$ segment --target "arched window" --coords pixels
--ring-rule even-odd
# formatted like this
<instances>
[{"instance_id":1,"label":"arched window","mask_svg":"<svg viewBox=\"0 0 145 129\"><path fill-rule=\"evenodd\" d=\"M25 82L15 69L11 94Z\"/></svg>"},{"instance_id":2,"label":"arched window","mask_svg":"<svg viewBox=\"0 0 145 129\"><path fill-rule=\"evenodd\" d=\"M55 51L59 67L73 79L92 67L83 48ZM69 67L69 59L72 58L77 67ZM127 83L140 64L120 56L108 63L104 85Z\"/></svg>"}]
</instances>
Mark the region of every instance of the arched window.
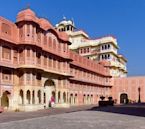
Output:
<instances>
[{"instance_id":1,"label":"arched window","mask_svg":"<svg viewBox=\"0 0 145 129\"><path fill-rule=\"evenodd\" d=\"M89 48L87 48L87 52L89 52Z\"/></svg>"},{"instance_id":2,"label":"arched window","mask_svg":"<svg viewBox=\"0 0 145 129\"><path fill-rule=\"evenodd\" d=\"M30 57L30 48L27 48L27 57Z\"/></svg>"},{"instance_id":3,"label":"arched window","mask_svg":"<svg viewBox=\"0 0 145 129\"><path fill-rule=\"evenodd\" d=\"M104 55L102 55L102 59L104 59Z\"/></svg>"},{"instance_id":4,"label":"arched window","mask_svg":"<svg viewBox=\"0 0 145 129\"><path fill-rule=\"evenodd\" d=\"M86 53L86 48L84 48L84 53Z\"/></svg>"},{"instance_id":5,"label":"arched window","mask_svg":"<svg viewBox=\"0 0 145 129\"><path fill-rule=\"evenodd\" d=\"M56 48L56 41L57 40L53 39L53 45L54 51Z\"/></svg>"},{"instance_id":6,"label":"arched window","mask_svg":"<svg viewBox=\"0 0 145 129\"><path fill-rule=\"evenodd\" d=\"M107 59L107 55L105 55L105 59Z\"/></svg>"},{"instance_id":7,"label":"arched window","mask_svg":"<svg viewBox=\"0 0 145 129\"><path fill-rule=\"evenodd\" d=\"M49 37L49 41L48 46L51 47L52 47L52 39L53 38Z\"/></svg>"},{"instance_id":8,"label":"arched window","mask_svg":"<svg viewBox=\"0 0 145 129\"><path fill-rule=\"evenodd\" d=\"M47 45L47 37L48 36L44 35L44 45Z\"/></svg>"},{"instance_id":9,"label":"arched window","mask_svg":"<svg viewBox=\"0 0 145 129\"><path fill-rule=\"evenodd\" d=\"M28 89L26 96L28 104L30 104L31 96L30 91Z\"/></svg>"},{"instance_id":10,"label":"arched window","mask_svg":"<svg viewBox=\"0 0 145 129\"><path fill-rule=\"evenodd\" d=\"M108 44L108 49L110 49L110 44Z\"/></svg>"},{"instance_id":11,"label":"arched window","mask_svg":"<svg viewBox=\"0 0 145 129\"><path fill-rule=\"evenodd\" d=\"M107 49L107 45L105 45L105 49Z\"/></svg>"},{"instance_id":12,"label":"arched window","mask_svg":"<svg viewBox=\"0 0 145 129\"><path fill-rule=\"evenodd\" d=\"M67 29L69 32L69 26L68 24Z\"/></svg>"},{"instance_id":13,"label":"arched window","mask_svg":"<svg viewBox=\"0 0 145 129\"><path fill-rule=\"evenodd\" d=\"M110 54L108 54L108 59L110 59Z\"/></svg>"},{"instance_id":14,"label":"arched window","mask_svg":"<svg viewBox=\"0 0 145 129\"><path fill-rule=\"evenodd\" d=\"M29 38L30 34L30 26L32 25L27 25L27 35Z\"/></svg>"}]
</instances>

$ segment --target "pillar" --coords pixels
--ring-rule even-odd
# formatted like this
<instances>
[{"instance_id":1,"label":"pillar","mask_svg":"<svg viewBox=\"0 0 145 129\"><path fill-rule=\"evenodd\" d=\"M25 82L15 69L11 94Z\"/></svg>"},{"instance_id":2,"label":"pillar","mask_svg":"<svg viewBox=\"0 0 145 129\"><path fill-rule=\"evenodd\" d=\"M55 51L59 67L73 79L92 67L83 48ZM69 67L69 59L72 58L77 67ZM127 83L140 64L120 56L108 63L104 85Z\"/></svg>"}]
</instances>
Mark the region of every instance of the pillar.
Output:
<instances>
[{"instance_id":1,"label":"pillar","mask_svg":"<svg viewBox=\"0 0 145 129\"><path fill-rule=\"evenodd\" d=\"M41 104L44 104L44 93L42 89L41 92Z\"/></svg>"},{"instance_id":2,"label":"pillar","mask_svg":"<svg viewBox=\"0 0 145 129\"><path fill-rule=\"evenodd\" d=\"M26 91L23 91L23 100L25 106L27 104L26 97Z\"/></svg>"}]
</instances>

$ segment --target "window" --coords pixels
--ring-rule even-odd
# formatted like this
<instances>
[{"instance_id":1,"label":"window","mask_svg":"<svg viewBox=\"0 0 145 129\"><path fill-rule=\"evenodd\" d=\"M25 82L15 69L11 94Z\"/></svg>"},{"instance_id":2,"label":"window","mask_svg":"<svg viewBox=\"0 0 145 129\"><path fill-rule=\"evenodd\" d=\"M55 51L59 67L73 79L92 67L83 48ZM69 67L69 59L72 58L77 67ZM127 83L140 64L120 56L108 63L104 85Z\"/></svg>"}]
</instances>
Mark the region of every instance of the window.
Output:
<instances>
[{"instance_id":1,"label":"window","mask_svg":"<svg viewBox=\"0 0 145 129\"><path fill-rule=\"evenodd\" d=\"M104 55L102 55L102 59L104 59Z\"/></svg>"},{"instance_id":2,"label":"window","mask_svg":"<svg viewBox=\"0 0 145 129\"><path fill-rule=\"evenodd\" d=\"M108 59L110 59L110 54L108 54Z\"/></svg>"},{"instance_id":3,"label":"window","mask_svg":"<svg viewBox=\"0 0 145 129\"><path fill-rule=\"evenodd\" d=\"M40 64L41 64L41 53L38 53L36 54L37 58L37 63Z\"/></svg>"},{"instance_id":4,"label":"window","mask_svg":"<svg viewBox=\"0 0 145 129\"><path fill-rule=\"evenodd\" d=\"M87 48L87 52L89 52L89 48Z\"/></svg>"},{"instance_id":5,"label":"window","mask_svg":"<svg viewBox=\"0 0 145 129\"><path fill-rule=\"evenodd\" d=\"M14 62L15 64L17 61L18 54L17 50L14 50L14 56L13 54Z\"/></svg>"},{"instance_id":6,"label":"window","mask_svg":"<svg viewBox=\"0 0 145 129\"><path fill-rule=\"evenodd\" d=\"M102 50L104 50L104 46L102 46Z\"/></svg>"},{"instance_id":7,"label":"window","mask_svg":"<svg viewBox=\"0 0 145 129\"><path fill-rule=\"evenodd\" d=\"M30 25L27 25L27 35L29 38L30 34Z\"/></svg>"},{"instance_id":8,"label":"window","mask_svg":"<svg viewBox=\"0 0 145 129\"><path fill-rule=\"evenodd\" d=\"M82 50L83 49L80 49L80 53L83 53Z\"/></svg>"},{"instance_id":9,"label":"window","mask_svg":"<svg viewBox=\"0 0 145 129\"><path fill-rule=\"evenodd\" d=\"M53 39L53 48L56 49L56 41L57 40Z\"/></svg>"},{"instance_id":10,"label":"window","mask_svg":"<svg viewBox=\"0 0 145 129\"><path fill-rule=\"evenodd\" d=\"M11 49L9 47L5 46L3 46L2 49L2 58L9 60L11 59Z\"/></svg>"},{"instance_id":11,"label":"window","mask_svg":"<svg viewBox=\"0 0 145 129\"><path fill-rule=\"evenodd\" d=\"M86 48L84 48L84 53L86 53Z\"/></svg>"},{"instance_id":12,"label":"window","mask_svg":"<svg viewBox=\"0 0 145 129\"><path fill-rule=\"evenodd\" d=\"M67 30L69 31L69 26L67 26Z\"/></svg>"},{"instance_id":13,"label":"window","mask_svg":"<svg viewBox=\"0 0 145 129\"><path fill-rule=\"evenodd\" d=\"M49 37L49 44L48 42L49 47L52 47L52 39L53 38Z\"/></svg>"},{"instance_id":14,"label":"window","mask_svg":"<svg viewBox=\"0 0 145 129\"><path fill-rule=\"evenodd\" d=\"M110 49L110 44L108 44L108 49Z\"/></svg>"},{"instance_id":15,"label":"window","mask_svg":"<svg viewBox=\"0 0 145 129\"><path fill-rule=\"evenodd\" d=\"M107 49L107 45L105 45L105 49Z\"/></svg>"},{"instance_id":16,"label":"window","mask_svg":"<svg viewBox=\"0 0 145 129\"><path fill-rule=\"evenodd\" d=\"M27 57L30 57L30 48L27 48Z\"/></svg>"},{"instance_id":17,"label":"window","mask_svg":"<svg viewBox=\"0 0 145 129\"><path fill-rule=\"evenodd\" d=\"M47 37L48 36L44 35L44 45L47 45Z\"/></svg>"},{"instance_id":18,"label":"window","mask_svg":"<svg viewBox=\"0 0 145 129\"><path fill-rule=\"evenodd\" d=\"M22 26L19 30L19 35L21 39L23 36L23 28Z\"/></svg>"},{"instance_id":19,"label":"window","mask_svg":"<svg viewBox=\"0 0 145 129\"><path fill-rule=\"evenodd\" d=\"M11 79L11 71L7 69L3 69L5 70L2 70L2 79L5 81L10 81Z\"/></svg>"}]
</instances>

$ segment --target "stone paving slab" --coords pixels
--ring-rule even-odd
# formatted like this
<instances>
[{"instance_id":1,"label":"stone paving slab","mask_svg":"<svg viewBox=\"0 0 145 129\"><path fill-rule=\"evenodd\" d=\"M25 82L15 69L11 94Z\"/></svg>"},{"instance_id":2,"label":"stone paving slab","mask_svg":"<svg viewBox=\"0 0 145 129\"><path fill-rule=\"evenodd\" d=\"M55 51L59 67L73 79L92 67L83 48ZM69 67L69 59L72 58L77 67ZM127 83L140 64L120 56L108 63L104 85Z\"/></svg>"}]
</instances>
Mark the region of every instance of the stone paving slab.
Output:
<instances>
[{"instance_id":1,"label":"stone paving slab","mask_svg":"<svg viewBox=\"0 0 145 129\"><path fill-rule=\"evenodd\" d=\"M58 114L73 112L79 111L86 110L90 109L94 107L94 105L89 105L85 106L76 106L68 108L53 108L36 111L28 112L5 112L0 114L0 123L14 121L27 119L40 117L53 115Z\"/></svg>"},{"instance_id":2,"label":"stone paving slab","mask_svg":"<svg viewBox=\"0 0 145 129\"><path fill-rule=\"evenodd\" d=\"M80 112L76 112L61 114L55 115L42 117L36 118L27 119L18 121L13 121L4 123L0 123L0 129L145 129L145 118L143 117L132 116L119 114L105 112L97 111L78 111Z\"/></svg>"}]
</instances>

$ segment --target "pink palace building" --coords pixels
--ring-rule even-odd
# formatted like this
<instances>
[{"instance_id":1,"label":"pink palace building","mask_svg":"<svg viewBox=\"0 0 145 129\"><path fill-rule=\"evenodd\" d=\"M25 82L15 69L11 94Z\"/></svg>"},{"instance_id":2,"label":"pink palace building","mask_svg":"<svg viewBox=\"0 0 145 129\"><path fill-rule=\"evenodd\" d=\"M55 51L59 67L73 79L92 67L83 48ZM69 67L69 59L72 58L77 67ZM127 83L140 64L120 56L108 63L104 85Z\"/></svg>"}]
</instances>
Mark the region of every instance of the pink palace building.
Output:
<instances>
[{"instance_id":1,"label":"pink palace building","mask_svg":"<svg viewBox=\"0 0 145 129\"><path fill-rule=\"evenodd\" d=\"M110 69L108 61L102 61L98 62L87 58L82 56L68 47L73 43L69 40L69 35L63 31L59 31L47 20L43 18L38 18L35 14L31 9L26 9L19 12L17 16L16 23L14 23L0 16L0 106L4 107L5 110L16 110L29 111L47 108L47 107L51 106L56 107L67 107L80 105L97 104L101 96L103 96L107 99L110 95L115 99L117 103L125 103L128 99L133 102L138 101L138 94L140 91L141 97L141 101L145 101L145 77L113 77L110 73Z\"/></svg>"}]
</instances>

